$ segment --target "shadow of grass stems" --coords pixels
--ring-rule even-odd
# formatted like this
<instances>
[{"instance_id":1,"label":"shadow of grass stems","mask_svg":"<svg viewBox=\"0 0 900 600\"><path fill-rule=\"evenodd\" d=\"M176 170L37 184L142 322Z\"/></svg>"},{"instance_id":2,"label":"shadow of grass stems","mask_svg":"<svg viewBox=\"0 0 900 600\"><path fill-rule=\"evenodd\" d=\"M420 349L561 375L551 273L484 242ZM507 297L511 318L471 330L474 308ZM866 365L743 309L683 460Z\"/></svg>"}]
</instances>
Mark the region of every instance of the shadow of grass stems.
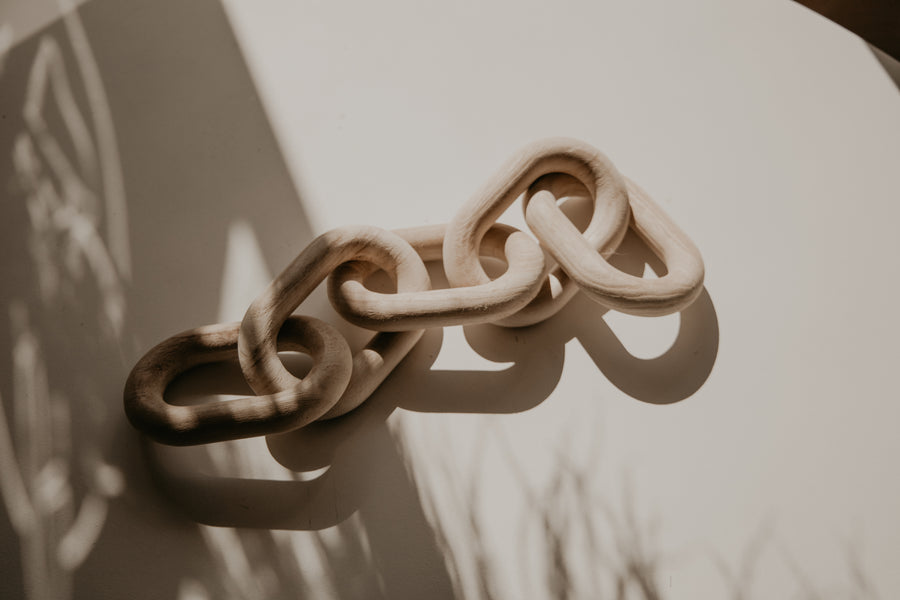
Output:
<instances>
[{"instance_id":1,"label":"shadow of grass stems","mask_svg":"<svg viewBox=\"0 0 900 600\"><path fill-rule=\"evenodd\" d=\"M554 474L539 487L532 484L502 428L486 427L479 435L467 468L461 478L447 459L439 463L440 476L459 485L448 486L450 497L442 509L453 511L455 519L442 519L434 502L427 498L427 490L419 489L429 513L438 546L443 553L457 599L496 600L506 596L496 568L498 559L487 536L489 516L481 509L485 477L484 458L492 441L513 473L517 486L506 493L523 495L527 502L516 542L521 569L534 562L532 548L539 548L540 565L528 574L541 580L545 591L535 592L535 597L570 599L660 600L666 597L661 586L662 569L670 565L659 544L660 518L646 515L630 477L625 476L617 504L592 489L600 459L600 436L595 436L590 448L579 461L572 449L574 436L563 437L555 447ZM754 600L756 584L762 580L761 557L774 545L780 553L778 559L792 573L796 588L783 597L799 600L875 600L879 598L857 545L844 543L846 584L825 586L809 577L784 545L776 540L774 522L769 518L757 530L740 555L736 569L720 556L712 556L712 563L725 586L724 600ZM464 523L463 532L450 531L448 521Z\"/></svg>"},{"instance_id":2,"label":"shadow of grass stems","mask_svg":"<svg viewBox=\"0 0 900 600\"><path fill-rule=\"evenodd\" d=\"M516 543L520 554L519 563L522 567L534 563L534 554L525 555L537 547L539 568L528 573L541 581L546 592L537 592L535 596L561 599L586 598L613 598L625 600L657 600L663 597L659 585L660 558L656 543L657 521L639 519L632 487L628 481L623 488L621 510L601 498L591 489L600 455L600 438L595 437L584 459L576 460L571 448L573 436L563 438L554 451L554 474L540 486L531 484L512 446L501 428L484 429L478 438L462 477L458 476L449 460L438 461L435 466L446 481L455 481L441 505L444 511L453 511L449 518L441 518L437 503L423 494L423 504L428 506L437 543L443 552L456 597L481 600L495 600L503 597L495 556L486 534L489 516L481 509L485 477L484 458L491 442L497 447L514 476L517 485L507 493L524 496L526 502Z\"/></svg>"},{"instance_id":3,"label":"shadow of grass stems","mask_svg":"<svg viewBox=\"0 0 900 600\"><path fill-rule=\"evenodd\" d=\"M795 600L878 600L879 596L874 582L863 560L863 556L859 545L846 540L839 544L842 553L844 570L828 574L829 582L821 581L822 577L813 578L802 565L802 561L792 553L784 542L778 539L772 518L765 520L744 548L736 568L731 568L723 556L713 556L713 561L727 588L727 599L732 600L753 600L764 596L753 592L761 580L761 563L768 550L777 553L777 561L788 569L796 588L794 592L783 597ZM841 576L845 577L843 583L834 582Z\"/></svg>"}]
</instances>

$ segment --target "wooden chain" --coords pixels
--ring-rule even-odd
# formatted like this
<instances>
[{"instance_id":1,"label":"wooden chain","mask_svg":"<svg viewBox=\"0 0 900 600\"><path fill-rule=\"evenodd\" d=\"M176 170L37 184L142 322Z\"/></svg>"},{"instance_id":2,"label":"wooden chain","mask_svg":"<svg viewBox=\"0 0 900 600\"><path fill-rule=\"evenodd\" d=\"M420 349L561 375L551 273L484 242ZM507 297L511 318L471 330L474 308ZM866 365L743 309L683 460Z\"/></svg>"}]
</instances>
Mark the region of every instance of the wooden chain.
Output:
<instances>
[{"instance_id":1,"label":"wooden chain","mask_svg":"<svg viewBox=\"0 0 900 600\"><path fill-rule=\"evenodd\" d=\"M663 315L683 310L701 293L704 271L700 252L648 194L622 175L601 152L576 140L550 139L526 147L444 225L390 231L368 226L349 226L331 230L313 240L248 308L242 322L199 327L173 336L151 349L134 367L124 389L125 411L132 425L155 440L171 445L192 445L294 430L317 420L339 417L363 403L421 338L426 328L491 322L508 328L532 325L553 316L580 290L605 307L637 315ZM164 400L165 390L175 376L193 366L237 357L245 378L257 396L189 406L174 406ZM317 318L291 316L309 294L327 278L329 298L339 314L353 324L378 332L355 356L340 333ZM668 272L660 278L640 278L621 272L606 261L623 240L629 225L665 264ZM583 233L558 208L558 200L586 192L593 203L592 218ZM287 371L276 353L281 349L307 352L314 360L310 372L300 380ZM495 221L517 198L524 195L525 219L541 246L520 230ZM377 293L364 286L367 277L381 268L395 280L397 293ZM432 289L425 261L441 260L451 288ZM506 261L507 271L491 281L478 260L484 255Z\"/></svg>"}]
</instances>

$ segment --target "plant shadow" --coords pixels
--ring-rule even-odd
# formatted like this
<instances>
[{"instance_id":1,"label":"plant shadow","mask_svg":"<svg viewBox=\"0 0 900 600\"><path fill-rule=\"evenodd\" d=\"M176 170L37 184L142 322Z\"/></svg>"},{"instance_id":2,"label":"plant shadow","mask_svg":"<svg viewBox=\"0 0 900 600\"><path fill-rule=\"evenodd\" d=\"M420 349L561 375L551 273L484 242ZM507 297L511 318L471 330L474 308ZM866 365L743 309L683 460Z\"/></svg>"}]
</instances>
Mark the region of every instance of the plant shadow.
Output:
<instances>
[{"instance_id":1,"label":"plant shadow","mask_svg":"<svg viewBox=\"0 0 900 600\"><path fill-rule=\"evenodd\" d=\"M314 596L326 589L338 597L360 597L360 590L380 590L389 597L414 597L421 582L430 582L440 598L442 565L425 523L415 526L415 491L402 479L397 460L379 463L379 474L401 488L407 503L393 508L359 472L332 468L312 488L301 481L264 481L266 448L172 454L141 441L126 421L121 404L122 386L132 365L148 347L177 331L220 320L230 293L258 294L260 275L281 269L314 235L222 5L216 0L177 2L89 0L5 51L0 69L0 183L5 194L0 230L0 265L5 283L0 290L0 390L0 540L0 597L111 597L145 598ZM198 525L226 520L211 490L235 497L248 508L288 489L281 515L294 503L322 495L320 521L288 524L299 529L321 529L340 522L327 539L314 530L290 539L248 517L241 529ZM391 459L398 453L385 427L368 436L366 447ZM343 485L369 499L353 513L328 498ZM392 537L383 524L408 519L405 554L384 546ZM404 582L398 565L408 557L412 583ZM201 497L208 513L184 517ZM315 573L300 567L301 556L321 566ZM306 305L314 314L325 301L322 293ZM258 487L246 482L247 468L257 468ZM229 261L249 257L251 268L237 268ZM240 473L240 485L227 477ZM189 475L178 467L196 466Z\"/></svg>"}]
</instances>

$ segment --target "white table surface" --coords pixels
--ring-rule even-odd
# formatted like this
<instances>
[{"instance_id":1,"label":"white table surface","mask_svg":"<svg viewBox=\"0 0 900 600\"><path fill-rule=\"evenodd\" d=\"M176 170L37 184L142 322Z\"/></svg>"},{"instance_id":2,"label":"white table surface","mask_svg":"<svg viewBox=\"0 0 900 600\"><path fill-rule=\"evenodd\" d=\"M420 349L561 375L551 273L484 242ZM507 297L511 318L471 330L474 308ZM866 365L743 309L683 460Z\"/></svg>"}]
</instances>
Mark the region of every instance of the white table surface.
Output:
<instances>
[{"instance_id":1,"label":"white table surface","mask_svg":"<svg viewBox=\"0 0 900 600\"><path fill-rule=\"evenodd\" d=\"M28 535L5 522L1 588L18 597L42 564L62 597L571 598L891 598L900 593L900 490L895 462L900 453L895 375L900 239L895 235L900 155L900 93L863 41L788 1L731 2L415 3L237 2L201 2L189 8L143 2L130 12L105 0L91 0L78 10L103 80L120 144L132 257L123 351L94 381L103 394L102 431L71 425L72 449L98 434L97 451L124 485L106 493L83 492L98 474L59 478L75 491L72 510L102 496L104 511L81 558L59 565L27 557ZM193 448L140 447L115 396L132 363L151 345L176 331L208 322L240 319L248 303L313 236L343 224L361 223L393 228L446 222L506 159L531 140L559 134L597 146L655 197L702 251L706 266L706 293L681 316L641 318L606 312L581 296L547 324L515 332L484 326L430 332L358 415L306 433ZM187 396L236 387L234 370L202 374L176 391ZM29 444L16 430L16 377L4 375L3 400L15 448ZM652 256L638 241L628 241L618 264L641 273ZM335 320L322 293L300 311ZM61 365L48 386L63 388L74 374ZM525 228L518 204L502 220ZM3 77L20 83L12 54ZM10 463L1 482L10 509ZM54 336L36 334L49 358ZM30 266L8 266L15 282ZM3 343L18 349L13 327Z\"/></svg>"}]
</instances>

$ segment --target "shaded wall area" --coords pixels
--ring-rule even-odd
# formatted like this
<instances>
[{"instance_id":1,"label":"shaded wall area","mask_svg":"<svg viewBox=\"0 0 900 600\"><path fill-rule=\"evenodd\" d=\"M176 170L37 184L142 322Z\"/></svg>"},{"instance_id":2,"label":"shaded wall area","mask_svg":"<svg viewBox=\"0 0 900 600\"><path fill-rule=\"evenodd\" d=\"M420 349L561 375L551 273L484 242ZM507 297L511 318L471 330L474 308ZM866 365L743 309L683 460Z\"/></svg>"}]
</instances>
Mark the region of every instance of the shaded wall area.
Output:
<instances>
[{"instance_id":1,"label":"shaded wall area","mask_svg":"<svg viewBox=\"0 0 900 600\"><path fill-rule=\"evenodd\" d=\"M177 597L187 575L207 574L213 597L226 585L212 576L217 564L197 526L168 509L148 477L136 436L126 422L121 407L121 389L130 366L148 346L177 331L217 320L229 228L238 221L253 228L263 259L276 271L308 241L312 233L220 4L216 2L118 2L97 0L58 20L8 50L0 74L0 188L3 197L0 222L0 373L3 515L0 519L0 596L46 598L87 597Z\"/></svg>"}]
</instances>

